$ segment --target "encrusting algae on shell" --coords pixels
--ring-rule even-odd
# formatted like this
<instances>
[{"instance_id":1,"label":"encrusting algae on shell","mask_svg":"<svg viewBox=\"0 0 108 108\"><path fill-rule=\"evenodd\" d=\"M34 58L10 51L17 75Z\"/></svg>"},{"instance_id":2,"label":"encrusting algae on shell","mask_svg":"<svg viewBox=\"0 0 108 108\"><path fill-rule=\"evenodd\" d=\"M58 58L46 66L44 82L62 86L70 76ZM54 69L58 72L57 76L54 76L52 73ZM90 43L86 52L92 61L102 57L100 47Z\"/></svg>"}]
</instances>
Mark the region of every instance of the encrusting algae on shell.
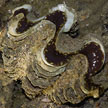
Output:
<instances>
[{"instance_id":1,"label":"encrusting algae on shell","mask_svg":"<svg viewBox=\"0 0 108 108\"><path fill-rule=\"evenodd\" d=\"M4 81L4 85L8 84L15 80L21 80L22 84L22 88L25 90L25 94L30 98L34 98L38 95L44 94L49 96L52 101L59 104L70 102L73 104L79 103L87 97L91 96L97 99L100 95L100 93L103 88L92 81L92 76L96 75L97 71L98 73L104 64L105 58L105 54L104 47L100 40L95 37L87 36L79 40L80 47L74 46L76 50L69 52L63 52L57 49L57 41L59 40L59 36L63 33L68 33L77 21L77 16L75 10L68 7L64 4L60 4L56 7L52 8L48 14L38 19L33 20L28 17L32 9L31 5L25 4L25 5L18 7L14 9L8 23L7 33L1 38L2 54L4 68L3 75L6 77ZM11 80L6 83L6 79Z\"/></svg>"}]
</instances>

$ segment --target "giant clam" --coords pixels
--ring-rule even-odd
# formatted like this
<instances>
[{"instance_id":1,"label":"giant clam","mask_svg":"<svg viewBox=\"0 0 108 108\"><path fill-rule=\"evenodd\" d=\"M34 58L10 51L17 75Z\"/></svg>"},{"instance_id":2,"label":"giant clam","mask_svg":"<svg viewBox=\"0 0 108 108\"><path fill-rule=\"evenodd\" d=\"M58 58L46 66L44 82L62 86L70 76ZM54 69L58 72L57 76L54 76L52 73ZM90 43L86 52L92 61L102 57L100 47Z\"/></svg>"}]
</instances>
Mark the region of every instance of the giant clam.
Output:
<instances>
[{"instance_id":1,"label":"giant clam","mask_svg":"<svg viewBox=\"0 0 108 108\"><path fill-rule=\"evenodd\" d=\"M92 82L91 77L97 74L97 73L102 67L104 63L105 59L105 53L104 48L101 41L95 37L89 36L88 35L84 37L79 39L80 46L72 46L74 50L67 52L69 51L64 52L57 49L57 43L60 35L66 32L68 33L77 21L77 16L75 10L67 7L66 4L59 4L58 6L51 9L48 14L38 19L33 19L29 17L29 12L30 14L32 7L27 4L14 9L10 18L8 24L7 32L5 36L3 36L2 43L3 51L2 49L3 56L2 54L4 66L4 73L3 75L7 76L7 79L13 81L18 79L22 81L22 87L25 91L26 95L30 98L34 98L38 95L42 93L49 96L51 100L59 104L69 102L75 104L80 102L87 97L91 96L95 98L100 96L101 87ZM73 39L73 40L77 41L77 38ZM7 81L4 85L8 84Z\"/></svg>"}]
</instances>

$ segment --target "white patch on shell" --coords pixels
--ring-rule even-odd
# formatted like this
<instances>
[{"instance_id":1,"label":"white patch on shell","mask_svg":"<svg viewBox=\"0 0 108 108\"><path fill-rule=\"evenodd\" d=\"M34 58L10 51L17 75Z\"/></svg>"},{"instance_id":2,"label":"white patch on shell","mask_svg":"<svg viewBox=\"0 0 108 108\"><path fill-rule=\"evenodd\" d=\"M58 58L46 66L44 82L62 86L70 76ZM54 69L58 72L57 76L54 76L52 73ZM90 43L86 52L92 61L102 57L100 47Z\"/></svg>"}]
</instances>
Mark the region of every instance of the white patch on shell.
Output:
<instances>
[{"instance_id":1,"label":"white patch on shell","mask_svg":"<svg viewBox=\"0 0 108 108\"><path fill-rule=\"evenodd\" d=\"M43 16L39 18L31 21L33 22L34 23L41 21L45 19L45 16Z\"/></svg>"},{"instance_id":2,"label":"white patch on shell","mask_svg":"<svg viewBox=\"0 0 108 108\"><path fill-rule=\"evenodd\" d=\"M41 53L41 57L44 63L49 66L53 66L53 65L47 62L45 58L44 52L44 48L42 48Z\"/></svg>"},{"instance_id":3,"label":"white patch on shell","mask_svg":"<svg viewBox=\"0 0 108 108\"><path fill-rule=\"evenodd\" d=\"M21 6L16 8L13 10L12 11L13 15L14 13L14 12L18 10L23 8L28 10L29 13L32 9L32 6L28 4L25 4Z\"/></svg>"}]
</instances>

